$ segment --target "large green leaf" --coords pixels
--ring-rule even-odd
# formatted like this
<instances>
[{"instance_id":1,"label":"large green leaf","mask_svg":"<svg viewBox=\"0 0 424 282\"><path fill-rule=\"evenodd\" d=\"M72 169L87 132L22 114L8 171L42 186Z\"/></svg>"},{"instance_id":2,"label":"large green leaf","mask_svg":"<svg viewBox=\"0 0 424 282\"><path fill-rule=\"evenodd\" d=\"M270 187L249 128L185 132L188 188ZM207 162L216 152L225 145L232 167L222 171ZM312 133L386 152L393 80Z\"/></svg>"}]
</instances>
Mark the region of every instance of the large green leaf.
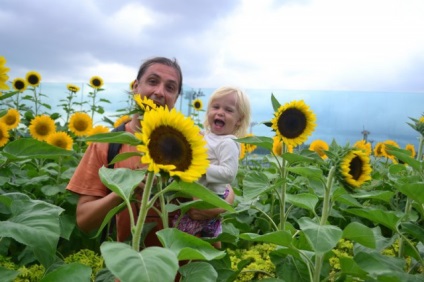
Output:
<instances>
[{"instance_id":1,"label":"large green leaf","mask_svg":"<svg viewBox=\"0 0 424 282\"><path fill-rule=\"evenodd\" d=\"M424 204L424 185L423 181L418 183L409 183L399 186L398 189L399 191L407 196L411 199L415 201L420 204Z\"/></svg>"},{"instance_id":2,"label":"large green leaf","mask_svg":"<svg viewBox=\"0 0 424 282\"><path fill-rule=\"evenodd\" d=\"M309 178L321 179L323 175L322 170L318 168L314 167L289 167L288 170L289 171L296 174Z\"/></svg>"},{"instance_id":3,"label":"large green leaf","mask_svg":"<svg viewBox=\"0 0 424 282\"><path fill-rule=\"evenodd\" d=\"M286 197L287 202L288 202L298 207L300 207L308 210L315 214L315 207L319 200L319 199L316 195L308 193L302 193L300 194L294 194L296 195L291 194L287 194Z\"/></svg>"},{"instance_id":4,"label":"large green leaf","mask_svg":"<svg viewBox=\"0 0 424 282\"><path fill-rule=\"evenodd\" d=\"M51 145L45 142L42 142L35 139L29 138L23 138L10 142L3 148L3 153L9 160L32 159L36 158L39 159L55 159L61 157L72 156L73 152L68 150L63 149L56 146Z\"/></svg>"},{"instance_id":5,"label":"large green leaf","mask_svg":"<svg viewBox=\"0 0 424 282\"><path fill-rule=\"evenodd\" d=\"M99 175L102 182L112 191L119 195L123 200L129 201L133 190L138 186L145 176L145 171L141 170L133 170L125 168L110 169L105 167L101 167L99 171Z\"/></svg>"},{"instance_id":6,"label":"large green leaf","mask_svg":"<svg viewBox=\"0 0 424 282\"><path fill-rule=\"evenodd\" d=\"M411 235L422 243L424 244L424 228L416 223L414 222L402 222L400 225L402 233L403 232L405 232Z\"/></svg>"},{"instance_id":7,"label":"large green leaf","mask_svg":"<svg viewBox=\"0 0 424 282\"><path fill-rule=\"evenodd\" d=\"M387 191L363 191L365 192L360 192L352 194L352 198L353 197L357 199L376 199L381 200L388 203L392 200L394 193L395 192Z\"/></svg>"},{"instance_id":8,"label":"large green leaf","mask_svg":"<svg viewBox=\"0 0 424 282\"><path fill-rule=\"evenodd\" d=\"M254 233L244 233L239 235L240 239L256 242L269 243L278 245L283 246L290 246L291 242L292 242L292 238L291 234L287 231L275 231L277 232L272 232L261 235Z\"/></svg>"},{"instance_id":9,"label":"large green leaf","mask_svg":"<svg viewBox=\"0 0 424 282\"><path fill-rule=\"evenodd\" d=\"M218 275L217 271L215 270L211 264L204 262L192 262L181 267L179 271L181 271L180 272L184 278L184 282L188 282L209 281L217 281Z\"/></svg>"},{"instance_id":10,"label":"large green leaf","mask_svg":"<svg viewBox=\"0 0 424 282\"><path fill-rule=\"evenodd\" d=\"M360 209L354 208L352 209L346 209L345 211L352 214L368 219L376 223L381 224L395 231L398 224L401 218L401 216L398 212L392 211L388 211L372 208L364 209Z\"/></svg>"},{"instance_id":11,"label":"large green leaf","mask_svg":"<svg viewBox=\"0 0 424 282\"><path fill-rule=\"evenodd\" d=\"M59 281L63 282L86 281L90 281L92 269L88 266L84 265L80 263L71 263L69 264L65 264L48 273L40 282L55 282Z\"/></svg>"},{"instance_id":12,"label":"large green leaf","mask_svg":"<svg viewBox=\"0 0 424 282\"><path fill-rule=\"evenodd\" d=\"M201 239L179 230L175 228L167 228L159 231L156 234L164 247L170 250L177 256L179 260L204 260L211 261L209 260L219 259L225 256L225 252L217 250L209 243Z\"/></svg>"},{"instance_id":13,"label":"large green leaf","mask_svg":"<svg viewBox=\"0 0 424 282\"><path fill-rule=\"evenodd\" d=\"M313 158L295 153L291 153L287 152L282 155L282 158L286 160L291 165L295 164L296 163L307 163L311 164L316 162L317 161Z\"/></svg>"},{"instance_id":14,"label":"large green leaf","mask_svg":"<svg viewBox=\"0 0 424 282\"><path fill-rule=\"evenodd\" d=\"M179 266L177 256L171 251L167 249L159 247L149 247L139 252L131 248L128 244L116 242L104 242L100 248L107 267L116 277L122 281L174 281Z\"/></svg>"},{"instance_id":15,"label":"large green leaf","mask_svg":"<svg viewBox=\"0 0 424 282\"><path fill-rule=\"evenodd\" d=\"M420 162L411 157L410 152L406 150L398 148L388 145L389 149L387 150L389 154L391 154L398 158L400 160L412 167L414 170L419 172L420 170Z\"/></svg>"},{"instance_id":16,"label":"large green leaf","mask_svg":"<svg viewBox=\"0 0 424 282\"><path fill-rule=\"evenodd\" d=\"M216 207L222 208L229 211L234 212L234 208L227 202L218 196L213 192L209 189L199 184L194 182L190 183L179 181L174 181L165 189L168 191L172 191L181 192L189 196L195 197L204 201Z\"/></svg>"},{"instance_id":17,"label":"large green leaf","mask_svg":"<svg viewBox=\"0 0 424 282\"><path fill-rule=\"evenodd\" d=\"M37 258L44 266L48 267L54 262L57 245L61 232L59 219L59 215L63 212L62 208L56 206L40 200L33 200L21 193L2 194L0 198L8 198L12 201L2 199L1 202L9 202L9 208L12 215L5 221L0 221L0 237L9 237L31 248Z\"/></svg>"},{"instance_id":18,"label":"large green leaf","mask_svg":"<svg viewBox=\"0 0 424 282\"><path fill-rule=\"evenodd\" d=\"M15 281L16 277L18 276L20 272L18 271L8 269L1 266L0 267L0 277L1 277L3 282L10 282Z\"/></svg>"},{"instance_id":19,"label":"large green leaf","mask_svg":"<svg viewBox=\"0 0 424 282\"><path fill-rule=\"evenodd\" d=\"M371 228L368 227L360 223L356 222L351 222L353 223L348 224L343 231L343 237L357 242L363 245L364 246L375 249L376 247L376 240L375 235Z\"/></svg>"},{"instance_id":20,"label":"large green leaf","mask_svg":"<svg viewBox=\"0 0 424 282\"><path fill-rule=\"evenodd\" d=\"M331 225L320 225L313 221L309 218L303 217L298 220L300 228L303 232L314 251L318 254L323 254L331 250L336 246L338 242L342 237L342 231L339 227Z\"/></svg>"},{"instance_id":21,"label":"large green leaf","mask_svg":"<svg viewBox=\"0 0 424 282\"><path fill-rule=\"evenodd\" d=\"M141 144L141 140L137 138L132 134L128 132L111 132L107 133L101 133L89 136L85 138L83 138L83 140L92 142L109 143L118 143L127 144L135 146Z\"/></svg>"},{"instance_id":22,"label":"large green leaf","mask_svg":"<svg viewBox=\"0 0 424 282\"><path fill-rule=\"evenodd\" d=\"M405 264L405 260L398 258L385 256L377 252L360 252L353 257L355 261L361 269L373 275L382 275L391 272L404 272L403 268Z\"/></svg>"},{"instance_id":23,"label":"large green leaf","mask_svg":"<svg viewBox=\"0 0 424 282\"><path fill-rule=\"evenodd\" d=\"M263 172L257 171L250 171L244 176L243 181L243 196L246 200L250 200L255 198L261 194L273 188L274 187L270 186L270 182L268 178Z\"/></svg>"},{"instance_id":24,"label":"large green leaf","mask_svg":"<svg viewBox=\"0 0 424 282\"><path fill-rule=\"evenodd\" d=\"M240 138L234 140L241 143L252 144L253 144L259 147L266 148L264 149L272 150L273 142L272 138L263 136L252 136L248 137Z\"/></svg>"}]
</instances>

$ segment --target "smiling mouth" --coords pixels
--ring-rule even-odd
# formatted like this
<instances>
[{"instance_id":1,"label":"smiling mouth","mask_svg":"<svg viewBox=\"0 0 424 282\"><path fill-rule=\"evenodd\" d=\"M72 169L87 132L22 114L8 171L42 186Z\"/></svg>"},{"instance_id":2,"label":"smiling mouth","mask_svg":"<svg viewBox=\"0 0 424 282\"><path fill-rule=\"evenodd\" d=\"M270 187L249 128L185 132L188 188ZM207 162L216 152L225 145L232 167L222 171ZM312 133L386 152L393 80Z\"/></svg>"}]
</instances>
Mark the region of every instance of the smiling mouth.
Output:
<instances>
[{"instance_id":1,"label":"smiling mouth","mask_svg":"<svg viewBox=\"0 0 424 282\"><path fill-rule=\"evenodd\" d=\"M215 121L214 119L214 125L218 127L223 127L225 124L225 122L221 120L216 119Z\"/></svg>"}]
</instances>

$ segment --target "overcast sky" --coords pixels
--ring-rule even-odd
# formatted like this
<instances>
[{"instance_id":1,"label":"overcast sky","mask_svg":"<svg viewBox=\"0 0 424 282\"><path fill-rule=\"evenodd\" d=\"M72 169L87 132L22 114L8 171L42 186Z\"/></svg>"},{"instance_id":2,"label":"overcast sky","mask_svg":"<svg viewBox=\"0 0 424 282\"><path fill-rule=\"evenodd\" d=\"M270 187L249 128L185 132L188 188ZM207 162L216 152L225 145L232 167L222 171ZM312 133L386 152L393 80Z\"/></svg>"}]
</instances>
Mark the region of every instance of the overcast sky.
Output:
<instances>
[{"instance_id":1,"label":"overcast sky","mask_svg":"<svg viewBox=\"0 0 424 282\"><path fill-rule=\"evenodd\" d=\"M404 93L424 93L424 0L418 0L183 0L147 0L141 1L119 0L76 0L70 1L48 0L0 0L0 54L6 58L10 78L23 77L30 69L42 74L42 82L85 83L94 75L100 75L106 83L129 82L134 79L139 66L143 60L158 55L176 58L182 66L185 89L215 88L225 85L234 85L250 91L255 122L272 118L270 92L276 93L282 103L302 98L314 105L314 111L321 112L320 126L355 127L355 132L364 127L393 131L395 119L404 126L409 116L416 117L424 112L418 105L424 105L423 96L414 96L415 101L408 101ZM349 91L336 99L317 95L326 91L335 95L341 91ZM324 123L326 109L331 114L332 123ZM293 91L313 90L317 97ZM368 96L357 95L358 91L368 92ZM264 90L261 96L251 89ZM384 97L384 92L400 94ZM363 124L379 120L380 124ZM358 112L365 118L358 121ZM374 113L383 118L373 118ZM386 130L381 124L386 122Z\"/></svg>"}]
</instances>

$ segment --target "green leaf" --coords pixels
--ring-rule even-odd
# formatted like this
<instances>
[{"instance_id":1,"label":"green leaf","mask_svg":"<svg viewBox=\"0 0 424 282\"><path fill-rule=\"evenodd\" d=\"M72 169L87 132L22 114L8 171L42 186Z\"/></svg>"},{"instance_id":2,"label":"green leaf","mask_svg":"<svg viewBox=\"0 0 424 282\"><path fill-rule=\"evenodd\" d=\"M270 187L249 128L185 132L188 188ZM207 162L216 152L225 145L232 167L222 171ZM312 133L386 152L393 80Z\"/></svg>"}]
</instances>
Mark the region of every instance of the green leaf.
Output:
<instances>
[{"instance_id":1,"label":"green leaf","mask_svg":"<svg viewBox=\"0 0 424 282\"><path fill-rule=\"evenodd\" d=\"M288 170L289 171L302 176L309 178L321 179L323 175L322 170L318 168L314 167L289 167Z\"/></svg>"},{"instance_id":2,"label":"green leaf","mask_svg":"<svg viewBox=\"0 0 424 282\"><path fill-rule=\"evenodd\" d=\"M168 191L174 191L181 192L187 195L198 198L216 207L222 208L229 211L234 212L234 208L227 202L218 196L213 192L209 189L197 183L193 182L194 183L189 183L181 181L173 181L170 185L165 188Z\"/></svg>"},{"instance_id":3,"label":"green leaf","mask_svg":"<svg viewBox=\"0 0 424 282\"><path fill-rule=\"evenodd\" d=\"M2 281L7 282L8 282L17 281L15 280L20 273L19 271L12 270L5 268L1 266L0 267L0 277L2 277ZM0 97L1 99L1 95Z\"/></svg>"},{"instance_id":4,"label":"green leaf","mask_svg":"<svg viewBox=\"0 0 424 282\"><path fill-rule=\"evenodd\" d=\"M119 195L123 199L129 203L131 195L133 191L140 183L144 179L145 171L141 170L133 170L125 168L110 169L105 167L101 167L99 171L99 175L102 182L104 184L112 191Z\"/></svg>"},{"instance_id":5,"label":"green leaf","mask_svg":"<svg viewBox=\"0 0 424 282\"><path fill-rule=\"evenodd\" d=\"M420 162L411 157L410 152L407 150L402 149L394 147L390 145L388 145L389 149L387 151L388 153L393 155L399 159L400 160L412 167L415 171L419 172L420 170Z\"/></svg>"},{"instance_id":6,"label":"green leaf","mask_svg":"<svg viewBox=\"0 0 424 282\"><path fill-rule=\"evenodd\" d=\"M355 277L366 278L367 273L359 267L352 257L342 256L340 258L339 256L340 264L340 265L342 273L350 275L354 275Z\"/></svg>"},{"instance_id":7,"label":"green leaf","mask_svg":"<svg viewBox=\"0 0 424 282\"><path fill-rule=\"evenodd\" d=\"M308 193L301 193L299 194L294 194L296 195L291 194L287 194L286 196L286 200L290 203L298 207L300 207L308 210L315 214L315 207L319 200L319 199L316 195Z\"/></svg>"},{"instance_id":8,"label":"green leaf","mask_svg":"<svg viewBox=\"0 0 424 282\"><path fill-rule=\"evenodd\" d=\"M382 275L386 273L394 271L397 272L404 272L403 268L405 264L405 260L393 257L389 257L376 252L367 253L363 252L360 252L354 256L354 260L358 265L361 269L373 275Z\"/></svg>"},{"instance_id":9,"label":"green leaf","mask_svg":"<svg viewBox=\"0 0 424 282\"><path fill-rule=\"evenodd\" d=\"M247 137L236 139L234 140L240 143L253 144L259 147L266 148L264 149L272 150L273 145L273 141L272 138L268 137L260 136L249 136L251 137Z\"/></svg>"},{"instance_id":10,"label":"green leaf","mask_svg":"<svg viewBox=\"0 0 424 282\"><path fill-rule=\"evenodd\" d=\"M339 227L331 225L320 225L312 221L310 218L302 217L298 221L300 228L303 232L314 251L318 254L323 254L331 250L336 246L338 242L342 237L342 231Z\"/></svg>"},{"instance_id":11,"label":"green leaf","mask_svg":"<svg viewBox=\"0 0 424 282\"><path fill-rule=\"evenodd\" d=\"M271 101L273 108L274 112L277 112L281 105L277 99L275 97L273 93L271 93Z\"/></svg>"},{"instance_id":12,"label":"green leaf","mask_svg":"<svg viewBox=\"0 0 424 282\"><path fill-rule=\"evenodd\" d=\"M90 281L92 269L88 266L84 265L80 263L72 263L68 264L65 264L55 269L42 278L40 282L54 282L59 281L63 282L86 281Z\"/></svg>"},{"instance_id":13,"label":"green leaf","mask_svg":"<svg viewBox=\"0 0 424 282\"><path fill-rule=\"evenodd\" d=\"M167 249L159 247L149 247L140 252L133 249L128 244L116 242L105 242L100 246L101 253L105 261L107 267L120 281L173 281L176 275L178 268L178 260L173 252Z\"/></svg>"},{"instance_id":14,"label":"green leaf","mask_svg":"<svg viewBox=\"0 0 424 282\"><path fill-rule=\"evenodd\" d=\"M179 260L210 260L219 259L225 256L225 252L217 250L209 243L201 239L179 230L175 228L167 228L159 231L156 234L163 246L173 252L177 256Z\"/></svg>"},{"instance_id":15,"label":"green leaf","mask_svg":"<svg viewBox=\"0 0 424 282\"><path fill-rule=\"evenodd\" d=\"M215 270L211 264L203 262L193 262L180 267L179 271L182 275L184 278L184 282L188 282L209 281L217 281L218 275L217 271Z\"/></svg>"},{"instance_id":16,"label":"green leaf","mask_svg":"<svg viewBox=\"0 0 424 282\"><path fill-rule=\"evenodd\" d=\"M398 187L399 191L407 196L411 199L415 201L420 204L424 204L424 185L423 181L418 183L407 183Z\"/></svg>"},{"instance_id":17,"label":"green leaf","mask_svg":"<svg viewBox=\"0 0 424 282\"><path fill-rule=\"evenodd\" d=\"M7 158L12 160L31 159L37 158L40 159L55 159L61 157L72 156L73 152L68 150L63 149L56 146L51 145L45 142L42 142L35 139L29 138L23 138L16 140L9 143L3 148L3 153Z\"/></svg>"},{"instance_id":18,"label":"green leaf","mask_svg":"<svg viewBox=\"0 0 424 282\"><path fill-rule=\"evenodd\" d=\"M343 231L343 237L357 242L369 248L375 249L376 247L376 239L374 235L374 232L368 227L360 223L356 222L351 222L353 223L348 224Z\"/></svg>"},{"instance_id":19,"label":"green leaf","mask_svg":"<svg viewBox=\"0 0 424 282\"><path fill-rule=\"evenodd\" d=\"M114 157L110 163L110 164L114 164L121 161L125 160L131 157L136 156L140 157L144 155L140 152L124 152L126 153L122 153L118 154Z\"/></svg>"},{"instance_id":20,"label":"green leaf","mask_svg":"<svg viewBox=\"0 0 424 282\"><path fill-rule=\"evenodd\" d=\"M268 178L263 172L257 171L249 171L245 176L243 179L243 196L246 200L250 200L255 198L261 194L273 188L274 187L270 186L270 182Z\"/></svg>"},{"instance_id":21,"label":"green leaf","mask_svg":"<svg viewBox=\"0 0 424 282\"><path fill-rule=\"evenodd\" d=\"M46 268L52 264L55 260L55 254L61 231L60 226L59 215L63 212L62 208L56 206L40 200L33 200L24 194L18 193L12 193L8 194L4 194L0 196L0 202L4 202L9 203L9 207L11 215L6 221L0 221L0 237L9 237L31 248L37 258ZM6 200L4 198L10 198ZM13 201L9 202L10 199Z\"/></svg>"},{"instance_id":22,"label":"green leaf","mask_svg":"<svg viewBox=\"0 0 424 282\"><path fill-rule=\"evenodd\" d=\"M400 224L401 230L402 232L406 232L407 234L411 235L422 243L424 244L424 228L416 223L414 222L403 222Z\"/></svg>"},{"instance_id":23,"label":"green leaf","mask_svg":"<svg viewBox=\"0 0 424 282\"><path fill-rule=\"evenodd\" d=\"M352 197L359 199L376 199L381 200L388 203L392 200L394 193L395 192L387 191L366 191L362 192L363 191L356 193L352 194Z\"/></svg>"},{"instance_id":24,"label":"green leaf","mask_svg":"<svg viewBox=\"0 0 424 282\"><path fill-rule=\"evenodd\" d=\"M110 132L108 133L101 133L89 136L85 138L82 138L82 140L93 142L108 143L115 143L128 144L134 146L142 144L141 141L132 134L128 132Z\"/></svg>"},{"instance_id":25,"label":"green leaf","mask_svg":"<svg viewBox=\"0 0 424 282\"><path fill-rule=\"evenodd\" d=\"M359 209L356 208L352 209L346 209L346 212L365 218L370 220L376 223L381 224L395 231L398 224L401 218L401 216L397 213L399 212L388 211L377 209L372 208L364 209Z\"/></svg>"},{"instance_id":26,"label":"green leaf","mask_svg":"<svg viewBox=\"0 0 424 282\"><path fill-rule=\"evenodd\" d=\"M269 243L278 245L283 246L288 246L290 245L292 241L292 237L291 235L288 231L284 231L280 230L281 231L272 232L262 235L261 235L254 233L244 233L239 235L240 239L256 242Z\"/></svg>"},{"instance_id":27,"label":"green leaf","mask_svg":"<svg viewBox=\"0 0 424 282\"><path fill-rule=\"evenodd\" d=\"M311 164L316 163L316 160L312 158L299 154L295 153L291 153L287 152L282 155L282 158L286 160L291 165L295 164L296 163L307 163Z\"/></svg>"}]
</instances>

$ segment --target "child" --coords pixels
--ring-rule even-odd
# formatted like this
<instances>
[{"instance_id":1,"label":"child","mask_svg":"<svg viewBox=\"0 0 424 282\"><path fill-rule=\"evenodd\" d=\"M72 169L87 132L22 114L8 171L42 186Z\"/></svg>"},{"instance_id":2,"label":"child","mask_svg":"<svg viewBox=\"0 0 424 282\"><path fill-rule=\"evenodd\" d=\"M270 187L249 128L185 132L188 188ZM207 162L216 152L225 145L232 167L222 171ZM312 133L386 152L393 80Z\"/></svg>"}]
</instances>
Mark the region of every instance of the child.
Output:
<instances>
[{"instance_id":1,"label":"child","mask_svg":"<svg viewBox=\"0 0 424 282\"><path fill-rule=\"evenodd\" d=\"M250 124L250 103L248 97L239 89L231 87L221 87L214 92L211 96L208 103L204 124L205 130L205 138L207 142L208 153L208 157L210 164L205 175L199 181L199 183L210 189L223 199L227 196L228 190L227 186L233 182L237 173L239 160L240 144L232 139L245 137ZM178 229L193 235L201 237L217 237L222 231L221 221L218 218L210 220L193 220L188 215L184 215L179 222ZM214 246L220 246L220 244Z\"/></svg>"}]
</instances>

